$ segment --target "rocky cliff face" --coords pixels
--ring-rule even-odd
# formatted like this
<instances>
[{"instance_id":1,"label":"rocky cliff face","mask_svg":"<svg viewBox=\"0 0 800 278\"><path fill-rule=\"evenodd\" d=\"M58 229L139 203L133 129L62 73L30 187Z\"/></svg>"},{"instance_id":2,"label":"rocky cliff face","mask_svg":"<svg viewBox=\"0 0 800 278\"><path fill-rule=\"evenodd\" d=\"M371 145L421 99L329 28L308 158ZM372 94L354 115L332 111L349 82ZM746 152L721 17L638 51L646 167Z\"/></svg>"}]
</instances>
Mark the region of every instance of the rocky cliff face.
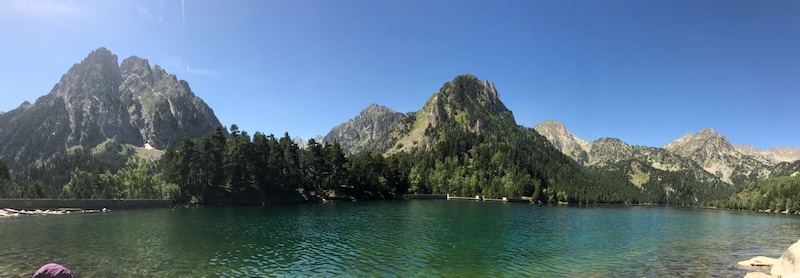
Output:
<instances>
[{"instance_id":1,"label":"rocky cliff face","mask_svg":"<svg viewBox=\"0 0 800 278\"><path fill-rule=\"evenodd\" d=\"M707 171L719 177L724 181L728 183L737 183L758 178L765 178L769 176L771 171L769 165L751 156L738 151L725 137L709 128L702 130L696 134L689 133L674 141L664 146L663 148L682 157L690 159L700 165Z\"/></svg>"},{"instance_id":2,"label":"rocky cliff face","mask_svg":"<svg viewBox=\"0 0 800 278\"><path fill-rule=\"evenodd\" d=\"M220 124L212 109L201 99L193 94L187 82L183 80L178 80L176 76L168 73L157 65L151 68L148 60L133 56L122 61L121 72L124 81L119 85L119 89L124 107L127 108L130 123L136 130L142 141L149 141L151 145L157 148L163 148L174 146L184 135L195 138L200 137L212 131Z\"/></svg>"},{"instance_id":3,"label":"rocky cliff face","mask_svg":"<svg viewBox=\"0 0 800 278\"><path fill-rule=\"evenodd\" d=\"M93 147L111 138L122 144L143 146L147 143L156 148L164 148L176 145L183 136L199 137L214 130L220 124L213 112L201 99L192 93L187 83L166 72L158 66L151 68L147 60L133 56L124 60L120 66L116 55L104 48L99 48L91 53L78 64L73 65L48 94L39 98L32 104L26 102L16 109L0 115L0 159L11 161L15 168L23 167L37 161L46 162L50 156L73 146Z\"/></svg>"},{"instance_id":4,"label":"rocky cliff face","mask_svg":"<svg viewBox=\"0 0 800 278\"><path fill-rule=\"evenodd\" d=\"M404 114L376 104L371 104L366 108L356 117L346 122L335 127L325 136L323 141L329 143L338 142L345 152L350 152L373 151L383 145L379 140L383 138L397 127L404 118Z\"/></svg>"}]
</instances>

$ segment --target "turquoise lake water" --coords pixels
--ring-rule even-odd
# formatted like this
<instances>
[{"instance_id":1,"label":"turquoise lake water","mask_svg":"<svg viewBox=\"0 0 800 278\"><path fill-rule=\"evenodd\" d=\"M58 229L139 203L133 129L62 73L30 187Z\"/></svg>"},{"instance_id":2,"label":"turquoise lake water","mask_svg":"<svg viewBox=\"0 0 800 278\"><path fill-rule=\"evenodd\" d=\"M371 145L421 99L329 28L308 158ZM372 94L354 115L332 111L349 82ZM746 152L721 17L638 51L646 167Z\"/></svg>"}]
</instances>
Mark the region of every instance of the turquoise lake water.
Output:
<instances>
[{"instance_id":1,"label":"turquoise lake water","mask_svg":"<svg viewBox=\"0 0 800 278\"><path fill-rule=\"evenodd\" d=\"M61 263L82 277L208 277L319 276L486 277L655 277L673 276L704 277L742 277L746 272L735 267L736 262L760 255L777 257L800 238L800 216L704 209L655 206L597 206L581 207L438 200L412 200L241 208L159 209L88 214L8 217L0 219L0 277L30 277L38 267L49 262Z\"/></svg>"}]
</instances>

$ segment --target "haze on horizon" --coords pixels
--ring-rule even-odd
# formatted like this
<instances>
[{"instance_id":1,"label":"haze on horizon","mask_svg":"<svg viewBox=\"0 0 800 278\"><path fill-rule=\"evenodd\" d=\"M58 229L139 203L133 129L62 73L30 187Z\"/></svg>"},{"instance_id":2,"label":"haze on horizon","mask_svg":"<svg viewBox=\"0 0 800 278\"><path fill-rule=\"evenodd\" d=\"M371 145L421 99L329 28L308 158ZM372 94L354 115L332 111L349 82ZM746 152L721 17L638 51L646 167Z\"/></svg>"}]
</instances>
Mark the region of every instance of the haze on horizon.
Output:
<instances>
[{"instance_id":1,"label":"haze on horizon","mask_svg":"<svg viewBox=\"0 0 800 278\"><path fill-rule=\"evenodd\" d=\"M736 144L750 144L760 148L779 146L799 147L800 129L795 128L800 111L797 107L800 96L800 31L800 2L794 1L511 1L500 3L489 1L244 1L206 2L189 0L129 1L37 1L13 0L0 2L0 29L8 43L0 44L0 97L0 111L6 111L46 94L67 70L97 47L106 47L122 59L135 54L189 82L193 91L210 105L224 125L234 124L251 133L258 131L311 138L353 117L370 104L377 103L401 112L416 111L445 82L467 72L494 83L507 107L513 111L518 124L530 127L546 119L561 121L576 135L587 140L613 136L631 144L661 146L687 133L711 127Z\"/></svg>"}]
</instances>

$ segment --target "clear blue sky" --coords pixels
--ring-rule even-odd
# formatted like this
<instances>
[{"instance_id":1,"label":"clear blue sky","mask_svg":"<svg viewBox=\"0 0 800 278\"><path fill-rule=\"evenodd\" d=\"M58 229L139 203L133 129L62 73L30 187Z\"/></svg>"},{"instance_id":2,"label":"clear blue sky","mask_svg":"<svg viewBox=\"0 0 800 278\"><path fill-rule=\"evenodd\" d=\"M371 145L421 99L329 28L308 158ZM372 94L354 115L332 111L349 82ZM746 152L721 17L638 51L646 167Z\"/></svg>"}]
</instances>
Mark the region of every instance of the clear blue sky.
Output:
<instances>
[{"instance_id":1,"label":"clear blue sky","mask_svg":"<svg viewBox=\"0 0 800 278\"><path fill-rule=\"evenodd\" d=\"M122 59L136 54L189 82L191 89L211 106L224 125L238 124L241 130L309 137L329 132L330 128L351 118L373 102L404 112L417 110L444 83L465 72L494 82L505 104L514 112L518 123L529 127L549 118L562 121L580 138L616 137L633 144L661 146L687 133L710 127L727 136L734 144L751 144L758 147L800 146L800 1L677 1L588 1L383 1L379 0L217 1L174 0L154 1L38 1L0 0L0 111L7 111L49 92L67 70L97 47L106 47Z\"/></svg>"}]
</instances>

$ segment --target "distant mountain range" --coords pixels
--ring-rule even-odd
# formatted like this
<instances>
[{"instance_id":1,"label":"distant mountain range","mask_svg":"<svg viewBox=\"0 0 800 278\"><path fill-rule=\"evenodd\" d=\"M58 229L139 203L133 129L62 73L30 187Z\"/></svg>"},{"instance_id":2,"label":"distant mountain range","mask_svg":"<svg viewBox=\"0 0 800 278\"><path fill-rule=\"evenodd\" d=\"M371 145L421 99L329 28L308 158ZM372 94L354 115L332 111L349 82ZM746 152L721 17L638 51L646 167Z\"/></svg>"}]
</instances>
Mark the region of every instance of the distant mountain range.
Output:
<instances>
[{"instance_id":1,"label":"distant mountain range","mask_svg":"<svg viewBox=\"0 0 800 278\"><path fill-rule=\"evenodd\" d=\"M157 65L152 67L147 60L134 56L124 59L120 66L117 56L104 48L98 48L77 64L73 65L49 93L37 99L34 103L25 102L16 109L0 114L0 158L13 169L20 170L38 163L46 164L56 155L74 147L91 149L109 140L125 145L163 149L176 146L182 136L199 137L212 131L221 124L213 111L205 102L194 94L186 81L180 80Z\"/></svg>"},{"instance_id":2,"label":"distant mountain range","mask_svg":"<svg viewBox=\"0 0 800 278\"><path fill-rule=\"evenodd\" d=\"M755 179L769 177L780 164L800 160L800 150L791 148L775 148L768 150L762 150L746 145L733 145L722 135L709 128L702 130L696 134L689 133L662 147L631 146L615 138L602 138L595 141L582 140L573 134L560 122L549 120L538 124L534 128L549 140L561 151L583 165L601 167L624 160L635 159L643 161L654 168L666 171L689 170L696 172L704 171L728 184L738 184Z\"/></svg>"},{"instance_id":3,"label":"distant mountain range","mask_svg":"<svg viewBox=\"0 0 800 278\"><path fill-rule=\"evenodd\" d=\"M733 145L722 135L711 129L705 129L695 134L687 134L664 147L653 147L630 145L616 138L603 138L593 141L584 140L574 135L560 122L548 120L534 126L534 130L545 137L556 148L583 166L597 168L624 168L619 163L641 163L654 171L690 173L692 179L702 182L713 183L720 182L731 185L771 176L778 169L785 169L790 162L800 160L800 149L788 147L763 150L747 145ZM419 147L428 148L435 138L426 137L426 129L437 125L442 118L451 117L462 123L469 113L458 114L457 109L443 107L459 107L459 103L470 102L468 98L453 97L442 102L435 93L419 111L404 114L373 103L352 119L333 128L324 138L325 142L339 142L345 151L356 153L367 151L390 154ZM484 118L488 116L514 118L501 102L494 86L487 81L480 81L484 88L475 98L491 105L480 106L477 110L485 113ZM477 131L487 128L489 121L478 119L467 129ZM629 173L632 184L642 184L648 181ZM449 105L441 104L450 101Z\"/></svg>"}]
</instances>

